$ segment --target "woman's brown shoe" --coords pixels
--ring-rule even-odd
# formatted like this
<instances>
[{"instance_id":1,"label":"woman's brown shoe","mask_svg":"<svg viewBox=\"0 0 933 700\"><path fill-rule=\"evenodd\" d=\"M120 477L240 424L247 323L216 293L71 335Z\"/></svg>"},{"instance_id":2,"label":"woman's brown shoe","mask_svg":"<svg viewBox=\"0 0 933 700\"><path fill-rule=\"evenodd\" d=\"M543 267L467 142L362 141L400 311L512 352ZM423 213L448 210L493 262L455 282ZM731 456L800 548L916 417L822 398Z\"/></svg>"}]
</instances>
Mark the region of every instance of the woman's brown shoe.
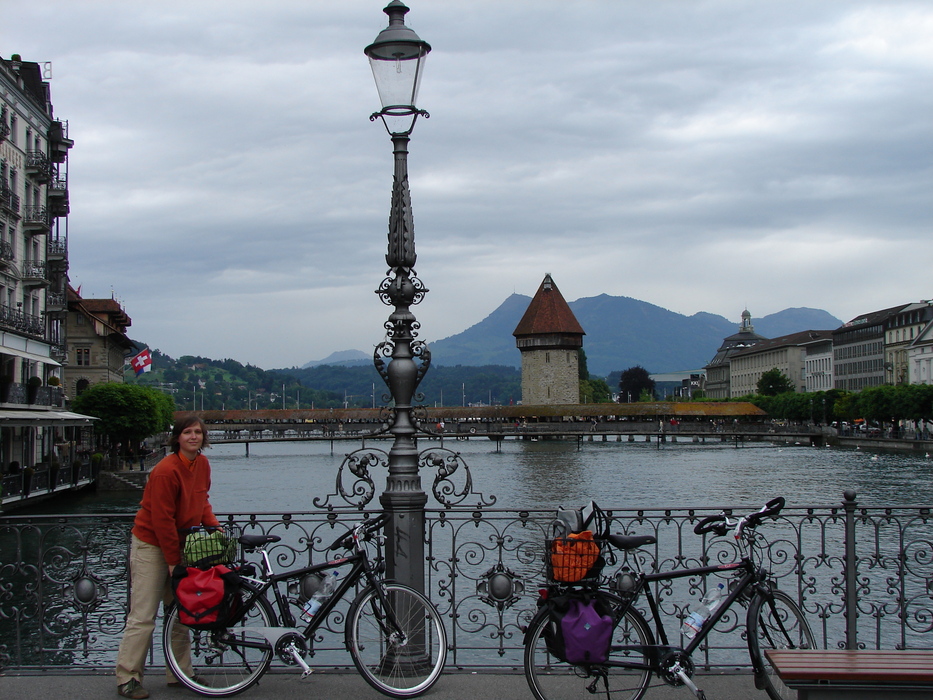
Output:
<instances>
[{"instance_id":1,"label":"woman's brown shoe","mask_svg":"<svg viewBox=\"0 0 933 700\"><path fill-rule=\"evenodd\" d=\"M118 694L122 697L129 698L133 700L143 700L149 697L149 692L142 686L140 682L135 679L132 679L124 684L118 686Z\"/></svg>"}]
</instances>

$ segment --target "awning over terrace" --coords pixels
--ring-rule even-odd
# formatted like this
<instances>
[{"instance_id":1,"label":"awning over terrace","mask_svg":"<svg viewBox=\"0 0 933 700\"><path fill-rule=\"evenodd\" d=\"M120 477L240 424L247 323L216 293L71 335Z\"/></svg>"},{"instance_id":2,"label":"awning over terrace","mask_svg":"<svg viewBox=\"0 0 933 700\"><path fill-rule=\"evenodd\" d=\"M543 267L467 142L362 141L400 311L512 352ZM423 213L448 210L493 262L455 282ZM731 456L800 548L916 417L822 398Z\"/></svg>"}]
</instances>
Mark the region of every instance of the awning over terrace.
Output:
<instances>
[{"instance_id":1,"label":"awning over terrace","mask_svg":"<svg viewBox=\"0 0 933 700\"><path fill-rule=\"evenodd\" d=\"M89 426L96 418L76 413L65 411L21 410L0 410L0 427L39 427L44 425L65 426Z\"/></svg>"}]
</instances>

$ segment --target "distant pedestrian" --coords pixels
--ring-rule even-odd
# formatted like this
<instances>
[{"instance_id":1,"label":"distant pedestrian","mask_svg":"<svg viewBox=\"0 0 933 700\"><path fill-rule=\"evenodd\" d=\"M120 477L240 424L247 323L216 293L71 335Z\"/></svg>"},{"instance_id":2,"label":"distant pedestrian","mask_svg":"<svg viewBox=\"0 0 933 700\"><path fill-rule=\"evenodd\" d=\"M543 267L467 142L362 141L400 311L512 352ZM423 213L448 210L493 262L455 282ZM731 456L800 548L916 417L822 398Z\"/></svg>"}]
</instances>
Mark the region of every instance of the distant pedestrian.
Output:
<instances>
[{"instance_id":1,"label":"distant pedestrian","mask_svg":"<svg viewBox=\"0 0 933 700\"><path fill-rule=\"evenodd\" d=\"M148 699L149 693L142 685L146 658L148 654L160 602L166 609L172 602L171 573L180 563L185 531L198 526L219 527L208 497L211 482L210 465L202 450L208 443L205 424L196 416L188 416L178 420L172 430L171 453L154 467L147 482L132 532L130 560L131 593L130 608L118 654L116 670L119 696L136 700ZM190 646L187 628L179 627L173 633L173 646L177 645L176 658L185 659ZM167 685L179 685L179 681L166 669Z\"/></svg>"}]
</instances>

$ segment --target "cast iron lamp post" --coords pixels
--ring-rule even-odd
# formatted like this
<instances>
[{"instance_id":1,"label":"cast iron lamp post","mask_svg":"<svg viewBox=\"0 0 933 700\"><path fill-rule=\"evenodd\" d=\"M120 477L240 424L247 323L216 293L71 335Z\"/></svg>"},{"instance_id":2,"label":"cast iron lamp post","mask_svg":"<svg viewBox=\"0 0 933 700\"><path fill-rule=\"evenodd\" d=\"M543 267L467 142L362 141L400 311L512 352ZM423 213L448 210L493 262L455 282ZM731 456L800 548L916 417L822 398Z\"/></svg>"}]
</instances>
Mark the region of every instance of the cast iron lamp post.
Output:
<instances>
[{"instance_id":1,"label":"cast iron lamp post","mask_svg":"<svg viewBox=\"0 0 933 700\"><path fill-rule=\"evenodd\" d=\"M391 516L387 529L386 559L388 576L424 592L424 509L427 499L421 484L415 424L412 419L412 404L415 392L430 364L430 354L423 341L415 340L420 325L409 308L422 300L427 290L418 278L414 269L416 258L407 168L408 141L418 116L429 116L415 105L426 56L431 47L403 22L408 9L400 0L392 0L384 10L390 23L365 50L370 62L382 106L370 119L381 119L393 141L395 166L388 235L387 275L376 292L385 305L395 308L385 324L386 337L374 351L374 364L390 391L393 404L389 431L395 439L388 455L388 473L385 491L380 497L380 503Z\"/></svg>"}]
</instances>

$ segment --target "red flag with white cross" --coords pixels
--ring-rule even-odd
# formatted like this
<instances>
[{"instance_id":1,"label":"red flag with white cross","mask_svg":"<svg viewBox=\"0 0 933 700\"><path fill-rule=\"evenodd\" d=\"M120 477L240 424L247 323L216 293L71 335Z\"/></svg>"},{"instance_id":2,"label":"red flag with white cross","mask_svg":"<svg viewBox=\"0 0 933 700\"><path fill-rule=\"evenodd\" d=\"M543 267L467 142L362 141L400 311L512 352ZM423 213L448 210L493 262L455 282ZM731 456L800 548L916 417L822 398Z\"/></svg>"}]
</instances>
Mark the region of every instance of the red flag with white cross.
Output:
<instances>
[{"instance_id":1,"label":"red flag with white cross","mask_svg":"<svg viewBox=\"0 0 933 700\"><path fill-rule=\"evenodd\" d=\"M149 350L145 348L131 360L131 365L137 377L143 373L151 371L152 367L152 362Z\"/></svg>"}]
</instances>

